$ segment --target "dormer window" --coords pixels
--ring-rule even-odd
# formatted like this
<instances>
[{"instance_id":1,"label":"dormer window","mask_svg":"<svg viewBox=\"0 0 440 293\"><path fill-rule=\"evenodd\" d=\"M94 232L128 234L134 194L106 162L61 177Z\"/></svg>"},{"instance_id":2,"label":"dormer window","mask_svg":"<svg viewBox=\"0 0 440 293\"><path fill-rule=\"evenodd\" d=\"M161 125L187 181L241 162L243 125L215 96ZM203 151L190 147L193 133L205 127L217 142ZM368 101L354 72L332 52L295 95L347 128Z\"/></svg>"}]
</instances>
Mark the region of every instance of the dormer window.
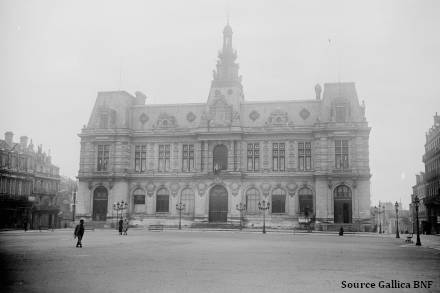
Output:
<instances>
[{"instance_id":1,"label":"dormer window","mask_svg":"<svg viewBox=\"0 0 440 293\"><path fill-rule=\"evenodd\" d=\"M337 103L335 106L335 118L336 122L346 122L347 120L347 108L348 108L346 103Z\"/></svg>"},{"instance_id":2,"label":"dormer window","mask_svg":"<svg viewBox=\"0 0 440 293\"><path fill-rule=\"evenodd\" d=\"M99 127L100 128L108 128L108 114L107 112L103 112L100 114Z\"/></svg>"}]
</instances>

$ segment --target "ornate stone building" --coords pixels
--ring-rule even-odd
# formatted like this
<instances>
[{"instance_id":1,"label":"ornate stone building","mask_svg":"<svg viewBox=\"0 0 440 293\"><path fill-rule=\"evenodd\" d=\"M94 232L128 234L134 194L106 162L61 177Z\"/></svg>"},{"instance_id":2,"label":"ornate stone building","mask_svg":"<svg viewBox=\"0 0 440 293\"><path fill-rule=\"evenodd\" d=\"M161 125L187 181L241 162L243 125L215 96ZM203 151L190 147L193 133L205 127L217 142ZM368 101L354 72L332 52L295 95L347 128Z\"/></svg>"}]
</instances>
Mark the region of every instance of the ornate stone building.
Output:
<instances>
[{"instance_id":1,"label":"ornate stone building","mask_svg":"<svg viewBox=\"0 0 440 293\"><path fill-rule=\"evenodd\" d=\"M20 136L20 143L13 143L13 133L9 131L5 133L5 139L0 141L0 227L14 228L23 227L24 222L27 222L30 228L38 229L41 226L49 226L56 227L58 222L57 218L59 210L55 203L55 199L60 179L59 176L59 168L52 164L50 155L47 155L39 145L36 151L32 142L28 143L28 137L24 136Z\"/></svg>"},{"instance_id":2,"label":"ornate stone building","mask_svg":"<svg viewBox=\"0 0 440 293\"><path fill-rule=\"evenodd\" d=\"M413 224L413 229L412 231L416 232L416 213L414 204L415 197L417 196L420 202L418 211L420 232L424 234L428 231L428 227L427 214L425 203L426 199L426 192L425 173L420 171L420 174L416 174L416 185L412 186L413 192L411 195L411 202L410 206L411 216L411 220Z\"/></svg>"},{"instance_id":3,"label":"ornate stone building","mask_svg":"<svg viewBox=\"0 0 440 293\"><path fill-rule=\"evenodd\" d=\"M240 213L235 207L241 202L247 204L243 222L248 226L261 226L263 217L257 205L262 199L271 204L267 216L267 225L274 227L296 227L302 222L312 221L317 229L334 229L344 225L349 229L364 230L370 227L370 178L368 141L370 129L366 120L364 103L359 103L354 83L329 83L315 86L316 97L311 99L257 102L245 100L236 52L232 46L232 29L228 24L223 30L223 47L220 53L206 103L154 105L146 103L146 96L139 92L133 96L123 91L99 92L88 123L80 132L81 144L77 216L90 220L111 222L114 218L113 203L120 201L128 202L127 212L132 224L144 225L161 223L171 225L176 224L178 219L177 203L181 201L185 206L183 213L185 224L220 222L238 223Z\"/></svg>"},{"instance_id":4,"label":"ornate stone building","mask_svg":"<svg viewBox=\"0 0 440 293\"><path fill-rule=\"evenodd\" d=\"M436 234L440 233L440 116L436 113L434 117L434 124L429 130L426 135L425 152L423 159L425 166L425 176L424 176L426 187L426 194L423 202L425 206L427 214L427 227L428 233L432 233Z\"/></svg>"}]
</instances>

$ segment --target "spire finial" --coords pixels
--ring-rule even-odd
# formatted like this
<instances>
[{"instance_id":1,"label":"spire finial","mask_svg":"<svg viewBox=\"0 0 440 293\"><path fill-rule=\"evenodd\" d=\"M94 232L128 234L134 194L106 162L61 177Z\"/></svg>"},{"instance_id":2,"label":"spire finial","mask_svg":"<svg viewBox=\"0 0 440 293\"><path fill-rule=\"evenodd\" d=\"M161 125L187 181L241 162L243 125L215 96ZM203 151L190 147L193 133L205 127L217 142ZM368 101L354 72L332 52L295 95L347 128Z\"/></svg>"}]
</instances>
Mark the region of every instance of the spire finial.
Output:
<instances>
[{"instance_id":1,"label":"spire finial","mask_svg":"<svg viewBox=\"0 0 440 293\"><path fill-rule=\"evenodd\" d=\"M227 25L229 25L230 19L230 7L229 3L230 5L229 0L226 5L226 11Z\"/></svg>"}]
</instances>

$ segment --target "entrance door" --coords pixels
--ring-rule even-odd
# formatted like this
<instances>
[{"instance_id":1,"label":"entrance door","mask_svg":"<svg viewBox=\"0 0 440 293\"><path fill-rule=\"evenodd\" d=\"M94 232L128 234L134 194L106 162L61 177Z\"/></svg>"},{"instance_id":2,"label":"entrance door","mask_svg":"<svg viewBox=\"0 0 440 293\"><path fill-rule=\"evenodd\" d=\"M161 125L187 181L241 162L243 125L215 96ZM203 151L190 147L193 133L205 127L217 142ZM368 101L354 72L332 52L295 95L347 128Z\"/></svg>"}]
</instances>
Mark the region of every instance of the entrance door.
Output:
<instances>
[{"instance_id":1,"label":"entrance door","mask_svg":"<svg viewBox=\"0 0 440 293\"><path fill-rule=\"evenodd\" d=\"M227 222L228 204L228 195L227 191L224 187L220 185L216 185L210 190L209 207L209 222Z\"/></svg>"},{"instance_id":2,"label":"entrance door","mask_svg":"<svg viewBox=\"0 0 440 293\"><path fill-rule=\"evenodd\" d=\"M106 219L107 214L108 198L108 194L106 188L102 187L97 187L94 192L93 203L93 214L92 216L94 221L105 221Z\"/></svg>"},{"instance_id":3,"label":"entrance door","mask_svg":"<svg viewBox=\"0 0 440 293\"><path fill-rule=\"evenodd\" d=\"M334 223L352 223L352 198L351 189L347 186L341 185L335 188L334 195Z\"/></svg>"}]
</instances>

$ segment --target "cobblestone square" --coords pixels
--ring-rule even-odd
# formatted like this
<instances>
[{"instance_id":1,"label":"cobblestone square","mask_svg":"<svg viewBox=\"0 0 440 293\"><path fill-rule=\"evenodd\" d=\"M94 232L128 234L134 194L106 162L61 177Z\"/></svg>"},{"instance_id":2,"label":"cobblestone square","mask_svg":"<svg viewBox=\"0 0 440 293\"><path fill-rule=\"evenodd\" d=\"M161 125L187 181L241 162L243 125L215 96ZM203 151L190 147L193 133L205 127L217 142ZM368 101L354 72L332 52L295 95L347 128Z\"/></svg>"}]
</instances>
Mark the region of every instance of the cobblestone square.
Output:
<instances>
[{"instance_id":1,"label":"cobblestone square","mask_svg":"<svg viewBox=\"0 0 440 293\"><path fill-rule=\"evenodd\" d=\"M405 244L403 239L371 234L354 234L341 237L334 234L306 233L267 233L228 231L175 231L153 232L131 229L128 236L120 236L114 230L103 230L87 231L83 240L83 248L75 248L72 230L38 231L25 232L19 231L2 232L0 237L3 260L1 270L4 292L242 292L351 292L357 289L342 289L342 282L372 282L377 284L381 281L390 282L395 279L400 282L434 281L430 289L405 288L401 289L358 289L358 291L379 292L440 292L440 253L438 241L422 238L428 246L417 247L412 244Z\"/></svg>"}]
</instances>

